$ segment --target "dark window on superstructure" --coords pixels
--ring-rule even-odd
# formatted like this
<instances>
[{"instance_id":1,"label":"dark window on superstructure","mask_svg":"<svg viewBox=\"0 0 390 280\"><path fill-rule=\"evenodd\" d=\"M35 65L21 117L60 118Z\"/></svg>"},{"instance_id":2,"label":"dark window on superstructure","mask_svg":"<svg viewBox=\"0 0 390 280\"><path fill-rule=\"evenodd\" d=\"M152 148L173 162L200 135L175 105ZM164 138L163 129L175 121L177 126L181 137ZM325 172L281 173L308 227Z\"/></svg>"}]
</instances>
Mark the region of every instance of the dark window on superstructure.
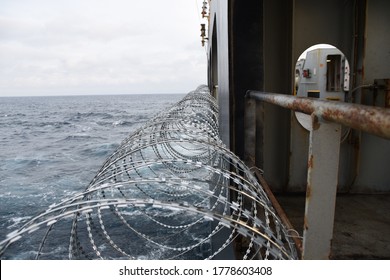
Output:
<instances>
[{"instance_id":1,"label":"dark window on superstructure","mask_svg":"<svg viewBox=\"0 0 390 280\"><path fill-rule=\"evenodd\" d=\"M329 91L338 92L342 90L342 81L341 68L342 70L341 63L341 55L328 55L327 58L327 66L326 79L327 77L326 86L326 91L331 92Z\"/></svg>"}]
</instances>

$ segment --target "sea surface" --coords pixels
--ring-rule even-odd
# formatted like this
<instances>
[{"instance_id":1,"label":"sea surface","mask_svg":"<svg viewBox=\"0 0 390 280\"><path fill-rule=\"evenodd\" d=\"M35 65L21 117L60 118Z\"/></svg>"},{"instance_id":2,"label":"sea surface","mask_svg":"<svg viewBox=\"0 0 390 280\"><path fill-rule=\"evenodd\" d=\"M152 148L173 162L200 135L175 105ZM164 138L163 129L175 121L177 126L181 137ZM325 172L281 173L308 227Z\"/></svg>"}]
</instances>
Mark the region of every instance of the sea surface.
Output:
<instances>
[{"instance_id":1,"label":"sea surface","mask_svg":"<svg viewBox=\"0 0 390 280\"><path fill-rule=\"evenodd\" d=\"M157 95L131 95L85 96L38 97L0 97L0 240L4 239L7 234L17 229L24 223L34 216L47 209L48 206L85 189L107 157L118 147L122 140L159 112L169 107L183 98L183 94L161 94ZM23 254L21 249L21 255L14 257L23 259Z\"/></svg>"}]
</instances>

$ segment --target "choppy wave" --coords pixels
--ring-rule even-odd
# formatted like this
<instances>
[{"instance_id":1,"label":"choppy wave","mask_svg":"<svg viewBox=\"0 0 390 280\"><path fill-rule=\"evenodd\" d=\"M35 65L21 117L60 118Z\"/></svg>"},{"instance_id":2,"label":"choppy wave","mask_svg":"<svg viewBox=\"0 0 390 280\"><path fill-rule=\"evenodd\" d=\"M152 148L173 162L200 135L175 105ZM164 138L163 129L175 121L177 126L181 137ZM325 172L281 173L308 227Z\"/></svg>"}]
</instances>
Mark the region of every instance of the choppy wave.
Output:
<instances>
[{"instance_id":1,"label":"choppy wave","mask_svg":"<svg viewBox=\"0 0 390 280\"><path fill-rule=\"evenodd\" d=\"M19 226L25 219L40 212L54 202L59 200L83 189L95 175L97 169L110 153L116 149L124 137L135 131L139 124L154 116L154 114L181 99L183 95L162 95L154 96L142 95L130 96L83 96L61 97L0 97L0 240L4 238L9 231L9 227ZM16 248L12 255L14 259L27 259L36 254L34 250L25 248L25 252ZM53 244L53 252L57 248Z\"/></svg>"},{"instance_id":2,"label":"choppy wave","mask_svg":"<svg viewBox=\"0 0 390 280\"><path fill-rule=\"evenodd\" d=\"M170 108L160 113L122 141L120 145L108 157L85 189L70 197L62 199L58 189L51 187L44 190L42 200L55 200L45 210L11 233L0 244L0 255L11 259L19 247L13 246L21 242L26 252L35 245L39 248L36 258L105 259L116 258L140 259L191 259L202 258L213 259L222 253L226 258L261 259L293 259L297 257L296 248L288 231L276 213L267 195L248 167L236 156L228 150L219 138L218 129L218 106L205 85L201 86ZM92 143L93 135L87 141L84 137L76 138L79 147L74 147L81 163L91 167L93 155L99 157L116 145ZM106 138L112 135L106 129L98 137ZM82 141L90 142L88 147L80 149ZM239 248L237 255L232 251L236 244ZM16 217L15 222L22 221ZM73 145L73 141L66 141Z\"/></svg>"},{"instance_id":3,"label":"choppy wave","mask_svg":"<svg viewBox=\"0 0 390 280\"><path fill-rule=\"evenodd\" d=\"M103 144L100 144L97 146L90 147L85 149L81 150L81 153L87 156L100 157L98 158L106 157L112 153L119 145L115 143L107 143Z\"/></svg>"},{"instance_id":4,"label":"choppy wave","mask_svg":"<svg viewBox=\"0 0 390 280\"><path fill-rule=\"evenodd\" d=\"M63 139L60 141L72 141L89 140L104 140L104 138L99 136L94 136L88 135L84 134L86 135L71 135L67 136Z\"/></svg>"},{"instance_id":5,"label":"choppy wave","mask_svg":"<svg viewBox=\"0 0 390 280\"><path fill-rule=\"evenodd\" d=\"M109 113L101 112L91 112L83 113L77 112L72 118L71 116L71 120L78 120L76 121L87 119L110 119L114 118L114 115Z\"/></svg>"}]
</instances>

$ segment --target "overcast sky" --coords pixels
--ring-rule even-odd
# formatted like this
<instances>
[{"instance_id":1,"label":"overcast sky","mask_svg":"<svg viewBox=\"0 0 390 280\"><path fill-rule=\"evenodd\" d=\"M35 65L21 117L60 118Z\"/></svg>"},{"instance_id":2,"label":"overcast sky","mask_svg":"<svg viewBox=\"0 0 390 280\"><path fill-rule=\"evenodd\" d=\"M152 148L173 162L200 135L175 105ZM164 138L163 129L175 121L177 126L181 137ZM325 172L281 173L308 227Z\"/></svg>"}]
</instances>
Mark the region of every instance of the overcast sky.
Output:
<instances>
[{"instance_id":1,"label":"overcast sky","mask_svg":"<svg viewBox=\"0 0 390 280\"><path fill-rule=\"evenodd\" d=\"M112 94L149 93L187 93L206 81L206 68L207 60L205 51L200 42L200 18L198 14L202 0L63 0L0 0L0 96L31 95Z\"/></svg>"}]
</instances>

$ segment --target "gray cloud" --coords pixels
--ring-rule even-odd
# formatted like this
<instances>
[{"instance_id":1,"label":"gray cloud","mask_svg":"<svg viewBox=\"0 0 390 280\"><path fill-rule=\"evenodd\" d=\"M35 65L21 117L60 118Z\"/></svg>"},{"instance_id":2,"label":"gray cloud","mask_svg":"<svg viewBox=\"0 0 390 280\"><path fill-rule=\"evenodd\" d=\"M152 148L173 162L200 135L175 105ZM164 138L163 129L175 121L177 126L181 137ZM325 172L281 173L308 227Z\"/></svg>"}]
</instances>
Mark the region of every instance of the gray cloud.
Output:
<instances>
[{"instance_id":1,"label":"gray cloud","mask_svg":"<svg viewBox=\"0 0 390 280\"><path fill-rule=\"evenodd\" d=\"M0 16L0 95L59 94L86 94L187 92L206 80L206 58L204 50L200 45L199 36L199 19L197 14L196 1L188 0L153 1L97 0L72 0L64 1L42 0L3 0Z\"/></svg>"}]
</instances>

